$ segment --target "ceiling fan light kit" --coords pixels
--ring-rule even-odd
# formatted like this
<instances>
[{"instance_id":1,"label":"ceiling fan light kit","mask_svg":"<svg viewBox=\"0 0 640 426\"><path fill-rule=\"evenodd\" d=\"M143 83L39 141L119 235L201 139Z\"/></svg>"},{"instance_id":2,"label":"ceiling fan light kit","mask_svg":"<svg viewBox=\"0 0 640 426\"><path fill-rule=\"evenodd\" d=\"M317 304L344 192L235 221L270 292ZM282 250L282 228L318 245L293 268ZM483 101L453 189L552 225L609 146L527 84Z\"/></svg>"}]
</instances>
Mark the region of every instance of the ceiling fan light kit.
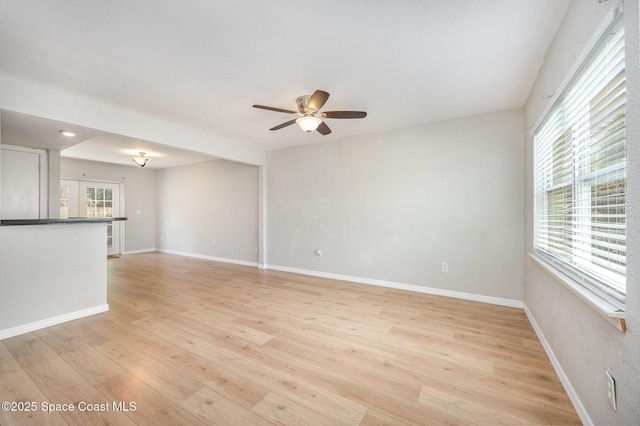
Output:
<instances>
[{"instance_id":1,"label":"ceiling fan light kit","mask_svg":"<svg viewBox=\"0 0 640 426\"><path fill-rule=\"evenodd\" d=\"M348 119L365 118L368 113L361 111L335 111L319 112L326 102L330 93L320 90L316 90L311 96L305 95L298 97L296 101L298 112L290 110L260 105L253 105L254 108L262 109L290 114L297 114L299 118L291 120L276 126L270 129L272 131L278 130L297 122L301 129L308 133L312 132L316 130L323 135L331 134L331 130L322 118L333 118Z\"/></svg>"},{"instance_id":2,"label":"ceiling fan light kit","mask_svg":"<svg viewBox=\"0 0 640 426\"><path fill-rule=\"evenodd\" d=\"M298 124L301 129L309 133L315 131L322 122L322 119L312 116L299 117L301 118L296 119L296 123Z\"/></svg>"}]
</instances>

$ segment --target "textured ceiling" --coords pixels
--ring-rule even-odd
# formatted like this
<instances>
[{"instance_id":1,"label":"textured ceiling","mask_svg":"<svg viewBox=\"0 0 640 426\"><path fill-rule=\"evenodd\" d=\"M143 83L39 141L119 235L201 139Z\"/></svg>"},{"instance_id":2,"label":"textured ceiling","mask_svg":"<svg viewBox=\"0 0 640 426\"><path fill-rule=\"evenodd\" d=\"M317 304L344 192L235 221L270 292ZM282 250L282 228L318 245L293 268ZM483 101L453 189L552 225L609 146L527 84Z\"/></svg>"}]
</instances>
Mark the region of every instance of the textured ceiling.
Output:
<instances>
[{"instance_id":1,"label":"textured ceiling","mask_svg":"<svg viewBox=\"0 0 640 426\"><path fill-rule=\"evenodd\" d=\"M0 74L48 85L206 131L263 150L385 131L430 122L523 106L552 39L567 8L568 0L325 0L321 1L287 0L200 1L190 0L109 0L0 0ZM327 136L303 133L296 125L272 133L267 129L295 117L285 114L251 108L254 103L295 110L295 97L311 93L318 88L332 93L324 110L367 110L368 117L361 120L326 119L333 132Z\"/></svg>"}]
</instances>

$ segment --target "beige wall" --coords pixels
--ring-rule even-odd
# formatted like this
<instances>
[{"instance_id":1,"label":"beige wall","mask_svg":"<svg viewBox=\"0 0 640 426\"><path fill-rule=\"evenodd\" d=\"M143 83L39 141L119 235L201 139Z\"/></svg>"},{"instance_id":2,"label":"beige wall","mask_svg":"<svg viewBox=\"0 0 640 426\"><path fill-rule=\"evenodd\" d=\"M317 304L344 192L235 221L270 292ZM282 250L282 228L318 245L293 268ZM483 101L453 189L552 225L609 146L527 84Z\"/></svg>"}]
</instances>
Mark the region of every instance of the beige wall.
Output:
<instances>
[{"instance_id":1,"label":"beige wall","mask_svg":"<svg viewBox=\"0 0 640 426\"><path fill-rule=\"evenodd\" d=\"M201 163L165 169L158 171L157 188L158 199L157 204L158 217L156 235L156 244L159 250L164 251L250 264L257 264L259 258L255 250L259 247L258 236L259 212L259 167L222 160L214 160Z\"/></svg>"},{"instance_id":2,"label":"beige wall","mask_svg":"<svg viewBox=\"0 0 640 426\"><path fill-rule=\"evenodd\" d=\"M318 272L370 279L517 301L523 301L523 169L523 109L515 109L403 129L377 135L358 137L273 151L267 154L267 241L269 265ZM441 272L441 262L448 263L449 273ZM322 258L315 256L315 249L322 249Z\"/></svg>"}]
</instances>

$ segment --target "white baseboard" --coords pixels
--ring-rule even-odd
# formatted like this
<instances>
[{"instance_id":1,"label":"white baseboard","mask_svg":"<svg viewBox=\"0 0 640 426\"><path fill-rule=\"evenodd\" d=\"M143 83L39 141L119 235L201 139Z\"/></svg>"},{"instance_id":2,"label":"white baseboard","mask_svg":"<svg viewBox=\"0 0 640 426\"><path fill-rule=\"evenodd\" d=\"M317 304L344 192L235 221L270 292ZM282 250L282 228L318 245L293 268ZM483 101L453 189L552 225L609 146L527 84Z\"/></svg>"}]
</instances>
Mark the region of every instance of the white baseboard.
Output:
<instances>
[{"instance_id":1,"label":"white baseboard","mask_svg":"<svg viewBox=\"0 0 640 426\"><path fill-rule=\"evenodd\" d=\"M153 252L157 251L155 247L152 248L142 249L137 250L125 251L122 252L123 255L136 254Z\"/></svg>"},{"instance_id":2,"label":"white baseboard","mask_svg":"<svg viewBox=\"0 0 640 426\"><path fill-rule=\"evenodd\" d=\"M184 256L214 261L254 267L258 267L258 263L254 262L232 259L203 255L193 253L177 251L174 250L160 249L155 250L162 253Z\"/></svg>"},{"instance_id":3,"label":"white baseboard","mask_svg":"<svg viewBox=\"0 0 640 426\"><path fill-rule=\"evenodd\" d=\"M359 283L422 293L455 298L523 309L523 305L522 301L448 290L394 282L346 275L322 272L311 270L245 261L203 255L166 249L157 249L156 251L164 253L235 264L254 267L265 270L275 270L325 278Z\"/></svg>"},{"instance_id":4,"label":"white baseboard","mask_svg":"<svg viewBox=\"0 0 640 426\"><path fill-rule=\"evenodd\" d=\"M486 303L503 306L518 308L522 309L524 305L522 301L481 295L456 291L421 286L374 279L343 275L296 268L273 265L265 265L264 269L269 269L300 274L332 279L359 283L409 291L455 298Z\"/></svg>"},{"instance_id":5,"label":"white baseboard","mask_svg":"<svg viewBox=\"0 0 640 426\"><path fill-rule=\"evenodd\" d=\"M109 310L109 306L105 302L105 304L69 313L46 319L33 322L8 329L0 330L0 340L34 331L66 322L85 317L105 312Z\"/></svg>"},{"instance_id":6,"label":"white baseboard","mask_svg":"<svg viewBox=\"0 0 640 426\"><path fill-rule=\"evenodd\" d=\"M571 383L569 379L566 375L561 365L537 323L532 313L525 303L524 305L524 311L539 339L546 353L550 360L555 371L558 376L582 423L586 426L594 426L588 414Z\"/></svg>"}]
</instances>

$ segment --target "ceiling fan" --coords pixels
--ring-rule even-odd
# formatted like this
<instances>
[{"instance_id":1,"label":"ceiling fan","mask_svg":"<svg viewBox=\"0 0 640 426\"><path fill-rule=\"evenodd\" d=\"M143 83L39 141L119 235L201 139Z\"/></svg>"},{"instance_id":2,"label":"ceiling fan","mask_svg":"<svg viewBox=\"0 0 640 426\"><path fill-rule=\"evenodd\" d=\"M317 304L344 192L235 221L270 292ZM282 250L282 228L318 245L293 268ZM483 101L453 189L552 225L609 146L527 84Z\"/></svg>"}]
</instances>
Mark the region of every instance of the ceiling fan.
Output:
<instances>
[{"instance_id":1,"label":"ceiling fan","mask_svg":"<svg viewBox=\"0 0 640 426\"><path fill-rule=\"evenodd\" d=\"M326 102L330 93L320 90L316 90L311 96L307 95L301 96L296 99L298 112L290 110L260 105L252 105L256 108L285 113L298 115L299 117L281 124L270 129L272 131L279 130L292 124L297 123L305 132L312 132L316 130L323 135L331 134L331 130L322 119L327 118L349 119L364 118L367 116L367 112L357 111L333 111L319 112Z\"/></svg>"}]
</instances>

